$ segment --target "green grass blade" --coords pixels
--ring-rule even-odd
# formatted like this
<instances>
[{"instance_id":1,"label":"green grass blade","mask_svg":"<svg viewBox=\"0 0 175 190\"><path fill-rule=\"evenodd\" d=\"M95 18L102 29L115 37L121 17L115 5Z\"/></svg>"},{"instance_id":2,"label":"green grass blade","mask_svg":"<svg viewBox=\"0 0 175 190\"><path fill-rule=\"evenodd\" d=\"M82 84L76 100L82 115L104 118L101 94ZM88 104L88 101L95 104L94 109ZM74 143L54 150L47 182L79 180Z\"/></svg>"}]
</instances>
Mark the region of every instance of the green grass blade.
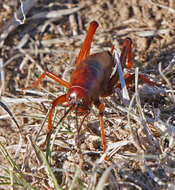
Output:
<instances>
[{"instance_id":1,"label":"green grass blade","mask_svg":"<svg viewBox=\"0 0 175 190\"><path fill-rule=\"evenodd\" d=\"M12 176L14 183L15 186L16 184L24 186L26 188L33 190L37 190L37 188L28 183L23 176L19 169L19 168L15 162L11 157L3 145L0 142L0 150L4 156L7 161L8 159L8 161L13 169L12 171L8 169L5 169L5 171L9 176L9 183ZM4 182L7 184L8 184L8 182Z\"/></svg>"},{"instance_id":2,"label":"green grass blade","mask_svg":"<svg viewBox=\"0 0 175 190\"><path fill-rule=\"evenodd\" d=\"M62 190L62 189L58 183L58 182L49 164L44 153L40 150L38 146L35 145L36 149L39 151L40 155L41 158L48 171L49 175L50 175L55 187L55 190Z\"/></svg>"}]
</instances>

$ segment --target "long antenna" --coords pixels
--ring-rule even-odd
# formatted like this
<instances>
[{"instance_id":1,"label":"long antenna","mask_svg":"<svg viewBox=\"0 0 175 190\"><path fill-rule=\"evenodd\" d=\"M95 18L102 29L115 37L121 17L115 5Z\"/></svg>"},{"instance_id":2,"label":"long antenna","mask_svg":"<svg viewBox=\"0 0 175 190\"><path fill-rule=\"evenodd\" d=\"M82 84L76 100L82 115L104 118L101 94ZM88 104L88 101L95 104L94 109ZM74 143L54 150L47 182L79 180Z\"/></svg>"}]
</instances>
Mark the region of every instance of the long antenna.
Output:
<instances>
[{"instance_id":1,"label":"long antenna","mask_svg":"<svg viewBox=\"0 0 175 190\"><path fill-rule=\"evenodd\" d=\"M72 109L74 105L70 106L70 107L65 113L63 116L59 121L56 126L57 128L58 126L63 120L71 110Z\"/></svg>"}]
</instances>

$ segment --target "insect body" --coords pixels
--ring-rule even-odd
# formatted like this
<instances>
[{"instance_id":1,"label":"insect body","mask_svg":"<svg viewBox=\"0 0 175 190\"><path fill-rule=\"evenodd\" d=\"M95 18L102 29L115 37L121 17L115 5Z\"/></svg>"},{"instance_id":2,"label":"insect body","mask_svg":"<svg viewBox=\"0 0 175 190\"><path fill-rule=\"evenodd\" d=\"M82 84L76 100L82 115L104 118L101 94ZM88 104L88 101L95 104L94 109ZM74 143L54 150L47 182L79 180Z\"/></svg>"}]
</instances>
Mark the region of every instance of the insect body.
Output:
<instances>
[{"instance_id":1,"label":"insect body","mask_svg":"<svg viewBox=\"0 0 175 190\"><path fill-rule=\"evenodd\" d=\"M104 152L106 149L106 144L105 137L103 116L104 112L104 104L100 101L100 97L105 97L111 95L118 83L119 78L117 70L113 74L113 69L115 65L114 59L112 55L113 49L112 47L111 52L107 51L90 55L91 41L92 43L93 36L99 24L95 21L91 21L86 37L80 50L79 56L78 56L75 70L72 75L70 82L66 82L53 73L47 71L42 74L34 84L27 88L33 88L39 85L39 84L45 76L47 76L58 82L60 85L64 86L69 89L67 93L57 98L53 101L49 111L48 122L48 134L51 134L52 126L52 121L53 111L56 106L63 103L67 102L70 107L70 110L75 110L78 115L82 115L87 116L90 112L91 108L93 104L98 108L99 112L100 121L101 129L101 135L103 147ZM122 45L124 46L120 58L122 68L126 67L129 68L132 66L132 62L131 57L132 57L131 48L131 39L127 38ZM126 80L129 82L131 81L133 76L128 75ZM128 56L128 64L125 63Z\"/></svg>"},{"instance_id":2,"label":"insect body","mask_svg":"<svg viewBox=\"0 0 175 190\"><path fill-rule=\"evenodd\" d=\"M92 103L98 106L100 102L99 97L102 96L107 96L110 82L110 77L112 72L112 68L115 66L114 63L112 55L108 52L103 52L101 53L93 54L79 64L76 69L71 78L70 85L70 87L67 94L69 103L77 105L85 109L89 107Z\"/></svg>"}]
</instances>

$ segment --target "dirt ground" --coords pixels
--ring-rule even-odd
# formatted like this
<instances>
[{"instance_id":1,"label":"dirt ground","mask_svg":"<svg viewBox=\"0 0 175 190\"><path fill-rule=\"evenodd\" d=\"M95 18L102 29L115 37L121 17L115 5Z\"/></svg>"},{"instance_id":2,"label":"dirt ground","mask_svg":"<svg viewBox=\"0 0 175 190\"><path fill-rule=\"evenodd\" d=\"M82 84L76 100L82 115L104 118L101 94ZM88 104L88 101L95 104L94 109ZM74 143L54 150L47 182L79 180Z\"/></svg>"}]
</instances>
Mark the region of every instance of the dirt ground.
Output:
<instances>
[{"instance_id":1,"label":"dirt ground","mask_svg":"<svg viewBox=\"0 0 175 190\"><path fill-rule=\"evenodd\" d=\"M91 53L110 50L113 44L118 51L122 50L123 41L128 37L132 39L133 65L133 73L137 67L139 71L155 81L160 86L149 86L139 80L138 90L139 94L135 94L133 90L129 90L129 95L133 101L133 105L125 105L117 93L102 99L105 105L105 132L107 144L107 150L104 155L101 143L98 110L93 107L91 113L85 121L79 137L77 133L76 125L82 121L82 116L77 119L74 112L67 115L61 125L56 128L57 123L64 114L66 109L65 104L58 106L55 110L53 135L57 131L51 152L49 163L55 177L61 189L100 189L121 190L125 189L132 190L138 189L151 190L175 189L175 77L175 0L132 0L128 1L116 0L79 0L62 0L58 1L45 0L4 1L0 0L0 84L1 102L7 106L18 122L19 128L15 125L13 120L1 105L0 114L0 189L59 189L55 184L51 174L36 146L37 145L45 154L46 150L44 143L47 132L47 115L50 104L55 98L67 92L67 89L47 77L38 88L27 90L25 94L20 88L31 86L44 71L49 70L69 82L82 43L84 39L90 22L96 20L99 24L92 43ZM18 179L19 172L26 184ZM106 154L108 159L104 160ZM14 161L13 165L10 158ZM135 88L135 82L132 87Z\"/></svg>"}]
</instances>

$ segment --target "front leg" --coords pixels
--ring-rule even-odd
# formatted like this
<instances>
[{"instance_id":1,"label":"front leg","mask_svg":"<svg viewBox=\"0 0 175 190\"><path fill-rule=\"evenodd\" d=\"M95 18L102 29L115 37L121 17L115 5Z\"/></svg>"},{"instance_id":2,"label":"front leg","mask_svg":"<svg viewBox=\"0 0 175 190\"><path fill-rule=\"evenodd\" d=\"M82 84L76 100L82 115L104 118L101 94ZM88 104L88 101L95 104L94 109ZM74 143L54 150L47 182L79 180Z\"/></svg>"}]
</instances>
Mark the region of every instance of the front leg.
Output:
<instances>
[{"instance_id":1,"label":"front leg","mask_svg":"<svg viewBox=\"0 0 175 190\"><path fill-rule=\"evenodd\" d=\"M49 110L48 121L48 132L46 138L46 142L45 140L46 144L50 138L53 126L52 123L53 111L56 106L65 102L66 102L66 94L62 95L57 98L53 101L51 106ZM62 117L62 121L66 115L66 114Z\"/></svg>"}]
</instances>

